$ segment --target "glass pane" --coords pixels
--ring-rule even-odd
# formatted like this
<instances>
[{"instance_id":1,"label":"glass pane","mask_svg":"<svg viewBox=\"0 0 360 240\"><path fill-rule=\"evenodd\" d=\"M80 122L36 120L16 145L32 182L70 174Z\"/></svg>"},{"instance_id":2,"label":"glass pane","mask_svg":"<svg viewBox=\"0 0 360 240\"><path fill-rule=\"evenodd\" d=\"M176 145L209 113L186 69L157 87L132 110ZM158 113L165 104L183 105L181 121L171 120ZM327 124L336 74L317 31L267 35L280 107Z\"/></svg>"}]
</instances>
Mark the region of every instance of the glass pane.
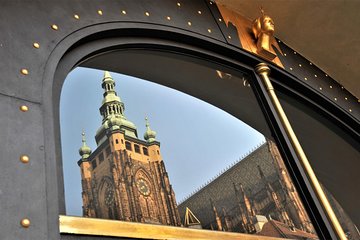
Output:
<instances>
[{"instance_id":1,"label":"glass pane","mask_svg":"<svg viewBox=\"0 0 360 240\"><path fill-rule=\"evenodd\" d=\"M358 202L360 191L356 188L352 188L349 183L355 182L359 179L358 170L360 167L360 143L348 132L344 131L340 124L336 124L328 118L317 109L311 107L311 104L305 104L299 101L295 101L293 97L284 92L276 91L285 112L302 147L321 185L348 239L360 239L360 234L358 228L351 219L352 213L355 220L359 211ZM340 204L341 202L346 204L347 209Z\"/></svg>"},{"instance_id":2,"label":"glass pane","mask_svg":"<svg viewBox=\"0 0 360 240\"><path fill-rule=\"evenodd\" d=\"M203 229L299 239L317 239L316 234L289 176L276 145L271 139L270 131L251 88L251 77L245 73L211 63L182 56L134 51L130 52L113 53L112 59L128 59L121 64L126 75L87 68L77 68L68 75L61 96L61 132L65 186L66 212L70 215ZM107 60L104 55L83 65L100 65ZM195 95L203 100L188 95L183 92Z\"/></svg>"}]
</instances>

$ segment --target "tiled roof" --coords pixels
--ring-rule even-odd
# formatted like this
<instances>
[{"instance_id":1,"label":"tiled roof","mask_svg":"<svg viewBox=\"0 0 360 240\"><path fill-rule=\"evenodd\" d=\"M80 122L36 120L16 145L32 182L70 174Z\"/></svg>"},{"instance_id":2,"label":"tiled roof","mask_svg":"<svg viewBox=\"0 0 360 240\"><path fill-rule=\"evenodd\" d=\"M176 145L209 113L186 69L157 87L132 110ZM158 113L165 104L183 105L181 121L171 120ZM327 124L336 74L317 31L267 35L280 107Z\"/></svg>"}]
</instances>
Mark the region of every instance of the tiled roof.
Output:
<instances>
[{"instance_id":1,"label":"tiled roof","mask_svg":"<svg viewBox=\"0 0 360 240\"><path fill-rule=\"evenodd\" d=\"M269 220L269 222L265 223L263 227L261 232L258 233L258 235L284 238L297 239L318 239L317 235L300 230L295 228L294 231L290 229L287 225L281 222L274 220Z\"/></svg>"}]
</instances>

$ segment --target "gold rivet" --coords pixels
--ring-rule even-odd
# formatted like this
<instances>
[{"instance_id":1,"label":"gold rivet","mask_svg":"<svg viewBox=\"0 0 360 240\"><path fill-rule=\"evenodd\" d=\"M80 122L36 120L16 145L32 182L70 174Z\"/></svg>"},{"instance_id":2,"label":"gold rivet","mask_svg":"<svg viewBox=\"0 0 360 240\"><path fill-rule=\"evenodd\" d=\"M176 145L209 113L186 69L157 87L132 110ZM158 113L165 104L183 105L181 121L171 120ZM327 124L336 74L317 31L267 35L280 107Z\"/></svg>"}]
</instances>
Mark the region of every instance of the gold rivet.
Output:
<instances>
[{"instance_id":1,"label":"gold rivet","mask_svg":"<svg viewBox=\"0 0 360 240\"><path fill-rule=\"evenodd\" d=\"M145 12L146 17L147 16L150 16L149 12Z\"/></svg>"},{"instance_id":2,"label":"gold rivet","mask_svg":"<svg viewBox=\"0 0 360 240\"><path fill-rule=\"evenodd\" d=\"M24 75L28 75L29 74L28 70L24 68L25 69L21 69L21 73Z\"/></svg>"},{"instance_id":3,"label":"gold rivet","mask_svg":"<svg viewBox=\"0 0 360 240\"><path fill-rule=\"evenodd\" d=\"M295 52L294 50L294 54L297 54L296 50Z\"/></svg>"},{"instance_id":4,"label":"gold rivet","mask_svg":"<svg viewBox=\"0 0 360 240\"><path fill-rule=\"evenodd\" d=\"M293 68L292 67L289 68L292 72Z\"/></svg>"},{"instance_id":5,"label":"gold rivet","mask_svg":"<svg viewBox=\"0 0 360 240\"><path fill-rule=\"evenodd\" d=\"M317 77L316 73L315 75L314 75L316 79Z\"/></svg>"},{"instance_id":6,"label":"gold rivet","mask_svg":"<svg viewBox=\"0 0 360 240\"><path fill-rule=\"evenodd\" d=\"M352 112L352 109L349 109L349 112Z\"/></svg>"},{"instance_id":7,"label":"gold rivet","mask_svg":"<svg viewBox=\"0 0 360 240\"><path fill-rule=\"evenodd\" d=\"M308 80L305 76L304 80Z\"/></svg>"},{"instance_id":8,"label":"gold rivet","mask_svg":"<svg viewBox=\"0 0 360 240\"><path fill-rule=\"evenodd\" d=\"M278 40L279 43L282 43L280 42L282 41Z\"/></svg>"},{"instance_id":9,"label":"gold rivet","mask_svg":"<svg viewBox=\"0 0 360 240\"><path fill-rule=\"evenodd\" d=\"M326 77L329 77L327 76L329 75L325 74Z\"/></svg>"},{"instance_id":10,"label":"gold rivet","mask_svg":"<svg viewBox=\"0 0 360 240\"><path fill-rule=\"evenodd\" d=\"M322 90L322 87L319 87L320 90Z\"/></svg>"},{"instance_id":11,"label":"gold rivet","mask_svg":"<svg viewBox=\"0 0 360 240\"><path fill-rule=\"evenodd\" d=\"M348 98L347 97L344 98L347 102Z\"/></svg>"},{"instance_id":12,"label":"gold rivet","mask_svg":"<svg viewBox=\"0 0 360 240\"><path fill-rule=\"evenodd\" d=\"M228 38L231 39L231 36L229 34Z\"/></svg>"},{"instance_id":13,"label":"gold rivet","mask_svg":"<svg viewBox=\"0 0 360 240\"><path fill-rule=\"evenodd\" d=\"M211 6L213 3L211 0L210 2Z\"/></svg>"},{"instance_id":14,"label":"gold rivet","mask_svg":"<svg viewBox=\"0 0 360 240\"><path fill-rule=\"evenodd\" d=\"M220 21L218 22L222 22L222 19L221 18L217 19Z\"/></svg>"},{"instance_id":15,"label":"gold rivet","mask_svg":"<svg viewBox=\"0 0 360 240\"><path fill-rule=\"evenodd\" d=\"M308 64L313 65L311 62Z\"/></svg>"},{"instance_id":16,"label":"gold rivet","mask_svg":"<svg viewBox=\"0 0 360 240\"><path fill-rule=\"evenodd\" d=\"M360 99L358 99L358 103L360 103Z\"/></svg>"},{"instance_id":17,"label":"gold rivet","mask_svg":"<svg viewBox=\"0 0 360 240\"><path fill-rule=\"evenodd\" d=\"M211 33L213 31L210 29L208 29L208 32Z\"/></svg>"},{"instance_id":18,"label":"gold rivet","mask_svg":"<svg viewBox=\"0 0 360 240\"><path fill-rule=\"evenodd\" d=\"M287 56L285 52L284 54L285 58Z\"/></svg>"},{"instance_id":19,"label":"gold rivet","mask_svg":"<svg viewBox=\"0 0 360 240\"><path fill-rule=\"evenodd\" d=\"M299 63L299 67L302 67L301 63L300 65Z\"/></svg>"},{"instance_id":20,"label":"gold rivet","mask_svg":"<svg viewBox=\"0 0 360 240\"><path fill-rule=\"evenodd\" d=\"M181 3L179 2L177 2L177 6L180 7L181 5Z\"/></svg>"},{"instance_id":21,"label":"gold rivet","mask_svg":"<svg viewBox=\"0 0 360 240\"><path fill-rule=\"evenodd\" d=\"M79 19L80 19L79 15L75 14L74 17L74 18L78 20Z\"/></svg>"},{"instance_id":22,"label":"gold rivet","mask_svg":"<svg viewBox=\"0 0 360 240\"><path fill-rule=\"evenodd\" d=\"M37 48L41 48L40 47L39 43L35 42L33 43L33 47L39 49Z\"/></svg>"},{"instance_id":23,"label":"gold rivet","mask_svg":"<svg viewBox=\"0 0 360 240\"><path fill-rule=\"evenodd\" d=\"M335 96L334 100L337 101L337 98Z\"/></svg>"},{"instance_id":24,"label":"gold rivet","mask_svg":"<svg viewBox=\"0 0 360 240\"><path fill-rule=\"evenodd\" d=\"M198 14L202 14L202 13L199 9Z\"/></svg>"},{"instance_id":25,"label":"gold rivet","mask_svg":"<svg viewBox=\"0 0 360 240\"><path fill-rule=\"evenodd\" d=\"M26 218L22 219L20 223L22 227L27 228L30 226L30 220Z\"/></svg>"},{"instance_id":26,"label":"gold rivet","mask_svg":"<svg viewBox=\"0 0 360 240\"><path fill-rule=\"evenodd\" d=\"M330 88L332 89L333 88L330 84Z\"/></svg>"},{"instance_id":27,"label":"gold rivet","mask_svg":"<svg viewBox=\"0 0 360 240\"><path fill-rule=\"evenodd\" d=\"M341 89L344 89L343 85L342 87L341 85Z\"/></svg>"},{"instance_id":28,"label":"gold rivet","mask_svg":"<svg viewBox=\"0 0 360 240\"><path fill-rule=\"evenodd\" d=\"M187 24L190 26L193 24L189 21Z\"/></svg>"},{"instance_id":29,"label":"gold rivet","mask_svg":"<svg viewBox=\"0 0 360 240\"><path fill-rule=\"evenodd\" d=\"M54 24L50 26L52 27L51 28L54 30L58 30L58 26Z\"/></svg>"},{"instance_id":30,"label":"gold rivet","mask_svg":"<svg viewBox=\"0 0 360 240\"><path fill-rule=\"evenodd\" d=\"M166 20L171 20L171 17L169 16L165 17L168 19Z\"/></svg>"},{"instance_id":31,"label":"gold rivet","mask_svg":"<svg viewBox=\"0 0 360 240\"><path fill-rule=\"evenodd\" d=\"M99 15L103 15L103 14L102 10L98 10L97 12Z\"/></svg>"},{"instance_id":32,"label":"gold rivet","mask_svg":"<svg viewBox=\"0 0 360 240\"><path fill-rule=\"evenodd\" d=\"M126 12L125 10L124 10L122 10L122 14L124 14L125 16Z\"/></svg>"},{"instance_id":33,"label":"gold rivet","mask_svg":"<svg viewBox=\"0 0 360 240\"><path fill-rule=\"evenodd\" d=\"M23 155L20 157L20 161L23 163L28 163L29 161L29 157L27 155Z\"/></svg>"},{"instance_id":34,"label":"gold rivet","mask_svg":"<svg viewBox=\"0 0 360 240\"><path fill-rule=\"evenodd\" d=\"M20 109L22 112L26 112L30 109L25 105L22 105L21 107L20 105Z\"/></svg>"}]
</instances>

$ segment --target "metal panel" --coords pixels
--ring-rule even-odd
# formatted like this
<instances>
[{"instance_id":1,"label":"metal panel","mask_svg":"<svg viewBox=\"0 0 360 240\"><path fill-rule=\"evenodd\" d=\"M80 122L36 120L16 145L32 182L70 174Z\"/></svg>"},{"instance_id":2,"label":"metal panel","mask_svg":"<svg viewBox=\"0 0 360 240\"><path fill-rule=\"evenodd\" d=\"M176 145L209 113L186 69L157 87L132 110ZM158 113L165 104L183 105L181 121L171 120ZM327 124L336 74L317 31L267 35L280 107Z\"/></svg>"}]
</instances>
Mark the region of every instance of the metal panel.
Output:
<instances>
[{"instance_id":1,"label":"metal panel","mask_svg":"<svg viewBox=\"0 0 360 240\"><path fill-rule=\"evenodd\" d=\"M36 102L41 102L41 83L44 67L49 55L64 37L84 27L113 22L129 22L154 24L172 27L176 29L181 29L217 40L224 41L223 37L205 3L201 0L196 1L182 0L180 6L177 5L178 1L171 0L153 1L110 1L102 2L91 0L85 2L75 1L47 1L37 0L26 3L22 1L8 1L3 2L0 17L0 27L2 34L0 41L0 55L7 61L0 61L0 68L3 76L0 80L1 86L0 93L23 98ZM23 68L28 70L28 75L20 74ZM38 43L40 47L35 49L33 43ZM51 28L55 23L57 30ZM77 15L78 19L73 16Z\"/></svg>"},{"instance_id":2,"label":"metal panel","mask_svg":"<svg viewBox=\"0 0 360 240\"><path fill-rule=\"evenodd\" d=\"M0 150L1 154L0 191L1 212L0 225L0 239L46 239L47 235L46 193L45 164L41 106L38 104L0 95L0 131L1 141ZM20 222L24 217L30 219L31 223L28 229L21 227ZM20 157L25 154L29 157L29 163L24 163L20 161ZM18 107L25 105L30 109L26 112L22 112Z\"/></svg>"},{"instance_id":3,"label":"metal panel","mask_svg":"<svg viewBox=\"0 0 360 240\"><path fill-rule=\"evenodd\" d=\"M59 137L58 109L57 102L61 89L62 82L53 83L54 73L58 63L65 52L82 44L79 40L83 40L95 32L104 31L104 35L95 37L100 38L110 37L105 30L129 30L116 32L120 36L125 36L135 29L142 29L144 36L162 38L144 31L148 29L158 29L162 34L175 33L185 37L202 39L215 52L221 49L222 53L252 65L260 59L243 51L237 45L235 33L231 41L225 39L234 29L224 29L212 4L206 0L192 0L176 1L170 0L148 1L121 1L117 0L107 1L88 0L84 1L65 0L61 1L33 0L35 1L4 0L0 12L0 54L2 58L0 65L0 134L1 138L0 193L1 202L0 239L58 239L58 221L59 207L63 206L62 186L58 191L58 181L62 182L61 175L62 170L60 148L55 139ZM329 106L326 100L322 104L327 108L342 109L341 121L349 122L356 127L359 122L359 109L357 101L338 84L329 79L317 68L307 65L307 61L299 55L290 54L292 50L281 43L282 48L288 57L283 57L285 71L275 68L275 76L285 76L295 82L296 78L308 84L303 93L315 92L317 97L333 101ZM24 218L29 218L31 222L29 229L21 227L20 221ZM18 160L23 153L30 157L30 162L25 164ZM22 105L29 106L29 111L23 112L18 109ZM304 80L308 73L316 78ZM76 239L72 236L62 236L63 239ZM21 69L26 69L28 74L23 74ZM84 239L95 239L88 237L80 237Z\"/></svg>"},{"instance_id":4,"label":"metal panel","mask_svg":"<svg viewBox=\"0 0 360 240\"><path fill-rule=\"evenodd\" d=\"M285 70L297 78L306 85L313 89L318 95L322 95L329 101L341 108L346 112L358 119L360 119L360 109L358 106L359 104L355 96L354 96L342 86L337 82L316 66L311 62L305 58L299 53L290 48L285 44L279 40L278 41L280 46L283 52L283 55L280 54L279 57L284 65Z\"/></svg>"}]
</instances>

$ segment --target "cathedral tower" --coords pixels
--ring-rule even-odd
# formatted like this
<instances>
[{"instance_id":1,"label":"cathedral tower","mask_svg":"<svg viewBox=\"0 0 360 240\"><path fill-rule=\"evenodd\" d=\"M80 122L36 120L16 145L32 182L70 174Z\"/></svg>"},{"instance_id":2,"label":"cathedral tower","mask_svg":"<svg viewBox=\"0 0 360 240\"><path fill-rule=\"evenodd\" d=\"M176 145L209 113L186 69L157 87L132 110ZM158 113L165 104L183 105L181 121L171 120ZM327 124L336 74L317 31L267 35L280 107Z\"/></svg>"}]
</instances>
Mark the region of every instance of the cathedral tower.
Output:
<instances>
[{"instance_id":1,"label":"cathedral tower","mask_svg":"<svg viewBox=\"0 0 360 240\"><path fill-rule=\"evenodd\" d=\"M113 219L128 221L170 225L177 226L181 225L175 197L160 151L160 144L156 139L156 132L151 129L146 117L146 131L144 135L144 140L139 139L136 126L124 116L125 106L115 91L115 81L106 70L102 82L102 88L104 89L103 100L99 110L102 117L102 123L95 136L97 147L93 152L86 144L85 136L83 132L83 145L79 150L81 158L78 162L81 172L82 183L83 211L84 217L91 217Z\"/></svg>"}]
</instances>

